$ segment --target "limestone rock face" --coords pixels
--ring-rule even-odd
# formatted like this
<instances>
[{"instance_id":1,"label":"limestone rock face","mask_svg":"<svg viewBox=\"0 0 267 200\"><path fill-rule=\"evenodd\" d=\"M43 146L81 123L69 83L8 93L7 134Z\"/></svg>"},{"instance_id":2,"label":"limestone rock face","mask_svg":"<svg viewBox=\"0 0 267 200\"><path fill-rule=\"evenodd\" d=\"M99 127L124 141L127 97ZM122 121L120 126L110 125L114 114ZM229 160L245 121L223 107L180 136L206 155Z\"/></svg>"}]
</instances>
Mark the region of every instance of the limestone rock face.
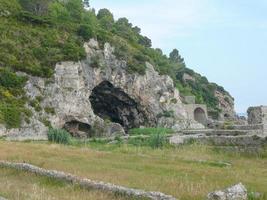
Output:
<instances>
[{"instance_id":1,"label":"limestone rock face","mask_svg":"<svg viewBox=\"0 0 267 200\"><path fill-rule=\"evenodd\" d=\"M213 192L208 194L208 200L246 200L248 199L247 195L247 191L243 184L241 183L238 184L226 189L227 190Z\"/></svg>"},{"instance_id":2,"label":"limestone rock face","mask_svg":"<svg viewBox=\"0 0 267 200\"><path fill-rule=\"evenodd\" d=\"M76 134L90 136L111 136L115 134L124 134L124 130L131 128L142 126L158 126L178 129L181 130L193 126L197 127L197 123L188 120L188 115L181 101L178 90L174 87L172 79L168 76L162 76L157 73L151 64L146 63L147 69L145 74L141 75L134 73L128 73L127 68L127 63L116 58L113 54L114 49L107 42L104 46L104 49L100 49L97 41L92 40L84 45L87 55L85 60L78 62L64 62L56 64L54 76L49 79L29 76L29 80L25 88L28 96L32 101L38 99L42 109L38 111L29 106L33 113L33 117L28 125L25 121L20 129L3 130L4 134L13 139L46 139L49 124L56 128L68 127Z\"/></svg>"},{"instance_id":3,"label":"limestone rock face","mask_svg":"<svg viewBox=\"0 0 267 200\"><path fill-rule=\"evenodd\" d=\"M236 115L234 107L234 98L229 95L223 93L219 91L215 91L215 95L218 99L219 103L219 108L222 110L220 118L222 120L228 120L228 119L232 120L236 120Z\"/></svg>"}]
</instances>

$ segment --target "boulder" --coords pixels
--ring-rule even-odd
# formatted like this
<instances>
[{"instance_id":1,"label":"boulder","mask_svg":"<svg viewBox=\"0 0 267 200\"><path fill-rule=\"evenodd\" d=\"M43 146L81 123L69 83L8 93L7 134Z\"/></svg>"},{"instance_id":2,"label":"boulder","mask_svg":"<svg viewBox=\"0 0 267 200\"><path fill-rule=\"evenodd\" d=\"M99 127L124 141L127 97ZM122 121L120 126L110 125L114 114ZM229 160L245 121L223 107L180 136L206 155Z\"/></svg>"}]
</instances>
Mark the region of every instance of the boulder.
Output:
<instances>
[{"instance_id":1,"label":"boulder","mask_svg":"<svg viewBox=\"0 0 267 200\"><path fill-rule=\"evenodd\" d=\"M207 200L246 200L248 199L247 190L243 184L242 183L238 183L240 184L235 185L224 190L221 190L213 192L208 194Z\"/></svg>"}]
</instances>

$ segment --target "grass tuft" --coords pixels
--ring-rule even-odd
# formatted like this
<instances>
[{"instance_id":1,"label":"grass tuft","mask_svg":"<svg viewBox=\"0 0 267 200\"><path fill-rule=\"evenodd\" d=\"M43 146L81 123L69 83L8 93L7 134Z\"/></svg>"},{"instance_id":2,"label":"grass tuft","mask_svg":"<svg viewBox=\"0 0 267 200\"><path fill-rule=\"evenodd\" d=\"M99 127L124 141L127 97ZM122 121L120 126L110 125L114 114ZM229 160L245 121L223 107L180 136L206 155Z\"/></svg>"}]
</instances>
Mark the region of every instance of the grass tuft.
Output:
<instances>
[{"instance_id":1,"label":"grass tuft","mask_svg":"<svg viewBox=\"0 0 267 200\"><path fill-rule=\"evenodd\" d=\"M48 139L50 142L54 142L55 143L69 145L71 142L71 136L66 130L60 129L56 129L50 128L48 132Z\"/></svg>"}]
</instances>

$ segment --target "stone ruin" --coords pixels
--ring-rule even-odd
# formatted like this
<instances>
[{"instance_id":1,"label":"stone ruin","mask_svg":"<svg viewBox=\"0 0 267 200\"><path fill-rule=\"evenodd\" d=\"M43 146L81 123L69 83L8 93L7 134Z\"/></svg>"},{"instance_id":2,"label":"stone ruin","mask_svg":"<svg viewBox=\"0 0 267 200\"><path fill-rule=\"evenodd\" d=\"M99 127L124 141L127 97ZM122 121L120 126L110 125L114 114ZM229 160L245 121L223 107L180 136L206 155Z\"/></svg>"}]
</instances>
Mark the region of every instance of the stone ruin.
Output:
<instances>
[{"instance_id":1,"label":"stone ruin","mask_svg":"<svg viewBox=\"0 0 267 200\"><path fill-rule=\"evenodd\" d=\"M258 127L258 129L262 129L263 134L266 135L267 135L267 106L259 106L257 107L250 107L247 112L248 116L248 124L253 127Z\"/></svg>"},{"instance_id":2,"label":"stone ruin","mask_svg":"<svg viewBox=\"0 0 267 200\"><path fill-rule=\"evenodd\" d=\"M267 142L267 106L261 106L257 107L250 107L248 110L248 116L247 121L241 125L237 118L235 123L226 127L222 126L218 128L209 129L189 130L184 130L179 134L174 135L170 139L170 143L176 145L190 143L193 141L203 144L211 144L216 146L219 148L227 149L231 151L235 150L248 152L253 153L257 152L266 146ZM191 113L194 109L195 104L188 104L188 108Z\"/></svg>"},{"instance_id":3,"label":"stone ruin","mask_svg":"<svg viewBox=\"0 0 267 200\"><path fill-rule=\"evenodd\" d=\"M203 128L207 126L208 124L208 117L207 106L204 104L196 104L195 101L195 96L186 96L184 102L185 100L185 108L188 114L188 118L192 120L194 120L203 125Z\"/></svg>"}]
</instances>

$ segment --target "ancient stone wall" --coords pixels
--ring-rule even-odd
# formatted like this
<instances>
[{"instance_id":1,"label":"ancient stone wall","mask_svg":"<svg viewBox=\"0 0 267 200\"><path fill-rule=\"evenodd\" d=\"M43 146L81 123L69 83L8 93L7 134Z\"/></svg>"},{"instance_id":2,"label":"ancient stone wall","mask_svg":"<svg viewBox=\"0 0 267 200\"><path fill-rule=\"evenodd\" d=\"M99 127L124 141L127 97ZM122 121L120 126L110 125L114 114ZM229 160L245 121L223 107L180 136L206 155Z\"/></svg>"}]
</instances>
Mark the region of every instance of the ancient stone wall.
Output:
<instances>
[{"instance_id":1,"label":"ancient stone wall","mask_svg":"<svg viewBox=\"0 0 267 200\"><path fill-rule=\"evenodd\" d=\"M263 132L266 136L267 134L267 106L259 106L257 107L250 107L247 112L248 114L248 123L252 125L255 125L260 124L262 126Z\"/></svg>"},{"instance_id":2,"label":"ancient stone wall","mask_svg":"<svg viewBox=\"0 0 267 200\"><path fill-rule=\"evenodd\" d=\"M258 107L250 107L247 112L248 116L248 124L262 124L263 122L263 118L262 107L260 106Z\"/></svg>"},{"instance_id":3,"label":"ancient stone wall","mask_svg":"<svg viewBox=\"0 0 267 200\"><path fill-rule=\"evenodd\" d=\"M203 125L203 127L199 126L198 128L204 128L207 124L208 121L207 106L203 104L185 104L185 108L188 114L188 118L191 120L197 121L199 123Z\"/></svg>"}]
</instances>

